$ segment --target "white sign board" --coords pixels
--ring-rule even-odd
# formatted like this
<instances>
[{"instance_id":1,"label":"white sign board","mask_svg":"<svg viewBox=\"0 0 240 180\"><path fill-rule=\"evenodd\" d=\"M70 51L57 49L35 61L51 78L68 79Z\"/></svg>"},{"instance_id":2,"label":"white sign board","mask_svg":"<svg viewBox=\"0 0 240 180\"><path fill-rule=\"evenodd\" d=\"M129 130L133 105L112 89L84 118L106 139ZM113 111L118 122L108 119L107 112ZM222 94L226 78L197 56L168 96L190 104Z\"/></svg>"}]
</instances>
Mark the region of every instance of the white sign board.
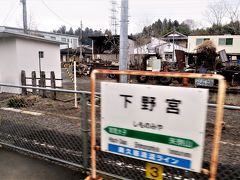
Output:
<instances>
[{"instance_id":1,"label":"white sign board","mask_svg":"<svg viewBox=\"0 0 240 180\"><path fill-rule=\"evenodd\" d=\"M161 70L161 60L159 59L153 59L152 66L153 67L152 70L154 72L160 72Z\"/></svg>"},{"instance_id":2,"label":"white sign board","mask_svg":"<svg viewBox=\"0 0 240 180\"><path fill-rule=\"evenodd\" d=\"M213 87L214 85L214 80L212 79L195 79L195 86L198 87L196 86L209 87Z\"/></svg>"},{"instance_id":3,"label":"white sign board","mask_svg":"<svg viewBox=\"0 0 240 180\"><path fill-rule=\"evenodd\" d=\"M202 165L202 161L206 119L207 113L208 93L208 89L200 89L177 87L173 87L146 85L101 82L101 142L102 150L116 154L122 155L164 165L176 167L193 171L200 172Z\"/></svg>"}]
</instances>

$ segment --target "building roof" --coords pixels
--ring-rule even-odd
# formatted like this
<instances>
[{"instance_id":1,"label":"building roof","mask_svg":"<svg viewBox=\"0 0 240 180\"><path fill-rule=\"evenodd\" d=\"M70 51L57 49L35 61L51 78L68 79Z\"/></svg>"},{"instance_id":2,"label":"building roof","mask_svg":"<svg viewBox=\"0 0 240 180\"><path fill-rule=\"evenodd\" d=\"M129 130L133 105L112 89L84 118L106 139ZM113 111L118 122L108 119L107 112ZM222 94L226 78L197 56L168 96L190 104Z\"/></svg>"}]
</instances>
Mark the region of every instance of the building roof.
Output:
<instances>
[{"instance_id":1,"label":"building roof","mask_svg":"<svg viewBox=\"0 0 240 180\"><path fill-rule=\"evenodd\" d=\"M220 34L216 35L217 34L213 35L190 35L187 37L215 37L219 36L224 37L224 36L228 37L232 36L230 37L237 37L238 36L239 38L240 35L224 34Z\"/></svg>"},{"instance_id":2,"label":"building roof","mask_svg":"<svg viewBox=\"0 0 240 180\"><path fill-rule=\"evenodd\" d=\"M10 29L6 29L5 27L0 27L0 38L5 37L13 37L26 39L38 41L49 43L56 44L66 44L61 42L60 41L52 40L44 38L37 36L21 33L14 32L9 30Z\"/></svg>"},{"instance_id":3,"label":"building roof","mask_svg":"<svg viewBox=\"0 0 240 180\"><path fill-rule=\"evenodd\" d=\"M61 49L61 54L69 54L67 53L72 54L79 54L80 52L80 47L79 47L75 49L69 48ZM92 48L88 46L84 45L82 47L82 52L85 54L92 54Z\"/></svg>"},{"instance_id":4,"label":"building roof","mask_svg":"<svg viewBox=\"0 0 240 180\"><path fill-rule=\"evenodd\" d=\"M79 36L67 34L63 34L59 33L50 32L35 30L29 30L27 31L31 33L29 34L36 34L34 33L45 34L49 34L63 36L73 37L78 38ZM24 32L25 31L21 28L11 27L4 26L0 26L0 28L4 27L5 29L11 31L11 30L14 31L20 31Z\"/></svg>"},{"instance_id":5,"label":"building roof","mask_svg":"<svg viewBox=\"0 0 240 180\"><path fill-rule=\"evenodd\" d=\"M179 32L175 31L172 31L162 36L161 39L167 40L168 39L172 39L174 36L174 40L175 39L179 40L177 39L181 40L180 39L186 40L189 38L187 36Z\"/></svg>"}]
</instances>

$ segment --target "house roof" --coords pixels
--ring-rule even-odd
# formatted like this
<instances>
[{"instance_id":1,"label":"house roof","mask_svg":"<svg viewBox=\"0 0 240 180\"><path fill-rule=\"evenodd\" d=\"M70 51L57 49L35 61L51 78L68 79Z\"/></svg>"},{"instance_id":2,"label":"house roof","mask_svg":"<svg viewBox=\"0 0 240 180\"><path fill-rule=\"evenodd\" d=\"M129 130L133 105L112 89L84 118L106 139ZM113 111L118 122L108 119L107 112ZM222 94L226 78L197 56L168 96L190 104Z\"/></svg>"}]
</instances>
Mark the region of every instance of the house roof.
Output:
<instances>
[{"instance_id":1,"label":"house roof","mask_svg":"<svg viewBox=\"0 0 240 180\"><path fill-rule=\"evenodd\" d=\"M219 37L217 36L222 37L239 37L240 35L224 34L217 34L219 35L216 34L214 35L190 35L187 37Z\"/></svg>"},{"instance_id":2,"label":"house roof","mask_svg":"<svg viewBox=\"0 0 240 180\"><path fill-rule=\"evenodd\" d=\"M75 35L65 34L50 32L35 30L29 30L27 31L31 33L29 34L36 34L34 33L45 34L49 34L63 36L73 37L77 38L79 37ZM14 31L20 31L24 32L25 31L21 28L11 27L4 26L0 26L0 28L4 27L5 29L11 31L11 30Z\"/></svg>"},{"instance_id":3,"label":"house roof","mask_svg":"<svg viewBox=\"0 0 240 180\"><path fill-rule=\"evenodd\" d=\"M79 54L80 52L80 47L79 47L75 49L69 48L61 49L61 54L66 54L70 53L71 54ZM85 54L91 54L92 52L92 48L88 46L84 46L83 44L82 48L82 52Z\"/></svg>"},{"instance_id":4,"label":"house roof","mask_svg":"<svg viewBox=\"0 0 240 180\"><path fill-rule=\"evenodd\" d=\"M20 33L14 32L13 32L9 30L4 27L0 27L0 38L7 37L13 37L26 39L38 41L49 43L56 44L66 44L64 43L63 43L59 41L52 40L40 37L27 34Z\"/></svg>"},{"instance_id":5,"label":"house roof","mask_svg":"<svg viewBox=\"0 0 240 180\"><path fill-rule=\"evenodd\" d=\"M168 33L164 35L163 35L161 39L167 40L168 39L172 39L174 35L175 40L176 39L183 39L187 40L189 38L187 36L179 32L176 31L172 31Z\"/></svg>"}]
</instances>

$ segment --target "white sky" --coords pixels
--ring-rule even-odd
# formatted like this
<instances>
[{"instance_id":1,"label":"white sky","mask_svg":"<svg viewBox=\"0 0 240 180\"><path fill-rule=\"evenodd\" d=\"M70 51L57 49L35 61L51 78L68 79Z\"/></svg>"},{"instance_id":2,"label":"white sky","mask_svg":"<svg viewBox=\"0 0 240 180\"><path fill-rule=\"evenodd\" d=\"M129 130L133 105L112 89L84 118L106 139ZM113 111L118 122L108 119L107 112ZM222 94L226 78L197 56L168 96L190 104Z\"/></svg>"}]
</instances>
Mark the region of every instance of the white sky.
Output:
<instances>
[{"instance_id":1,"label":"white sky","mask_svg":"<svg viewBox=\"0 0 240 180\"><path fill-rule=\"evenodd\" d=\"M46 31L52 31L53 29L57 29L62 25L66 25L68 30L71 25L75 29L80 26L80 21L83 20L83 28L87 27L99 30L110 29L111 4L109 0L27 0L28 19L31 19L31 28ZM206 26L206 17L204 17L204 12L206 9L209 2L213 2L215 0L129 0L129 33L134 33L138 31L141 31L144 25L149 25L158 19L162 20L166 17L168 19L177 20L181 22L186 19L192 19ZM22 27L22 8L20 0L0 0L0 25L3 26ZM121 1L117 0L119 15L120 17L120 5ZM234 1L236 0L229 0Z\"/></svg>"}]
</instances>

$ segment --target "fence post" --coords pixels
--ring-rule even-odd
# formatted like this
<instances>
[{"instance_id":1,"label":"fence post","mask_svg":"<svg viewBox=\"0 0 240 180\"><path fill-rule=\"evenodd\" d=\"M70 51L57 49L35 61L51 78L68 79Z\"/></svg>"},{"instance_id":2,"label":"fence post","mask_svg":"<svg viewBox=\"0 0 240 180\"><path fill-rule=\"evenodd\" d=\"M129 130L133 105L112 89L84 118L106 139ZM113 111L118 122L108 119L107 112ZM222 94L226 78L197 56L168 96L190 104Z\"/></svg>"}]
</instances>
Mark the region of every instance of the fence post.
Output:
<instances>
[{"instance_id":1,"label":"fence post","mask_svg":"<svg viewBox=\"0 0 240 180\"><path fill-rule=\"evenodd\" d=\"M56 87L56 82L55 75L54 71L51 71L51 78L50 76L51 80L51 88L55 89ZM54 100L56 100L56 91L51 91L51 98Z\"/></svg>"},{"instance_id":2,"label":"fence post","mask_svg":"<svg viewBox=\"0 0 240 180\"><path fill-rule=\"evenodd\" d=\"M37 82L36 79L36 72L34 71L32 71L32 86L35 87L36 87ZM37 93L36 89L32 89L33 96L34 95L38 94Z\"/></svg>"},{"instance_id":3,"label":"fence post","mask_svg":"<svg viewBox=\"0 0 240 180\"><path fill-rule=\"evenodd\" d=\"M81 95L81 116L82 118L80 119L81 123L81 130L82 148L82 152L83 164L82 164L84 169L87 170L88 166L88 162L90 159L90 154L88 146L88 134L89 130L88 125L88 115L87 111L88 111L87 105L87 101L86 94L84 93L82 94Z\"/></svg>"},{"instance_id":4,"label":"fence post","mask_svg":"<svg viewBox=\"0 0 240 180\"><path fill-rule=\"evenodd\" d=\"M40 76L40 87L45 88L46 86L46 79L45 72L43 71L41 71ZM41 93L42 91L41 95L44 99L46 96L46 90L42 90Z\"/></svg>"},{"instance_id":5,"label":"fence post","mask_svg":"<svg viewBox=\"0 0 240 180\"><path fill-rule=\"evenodd\" d=\"M21 82L22 86L26 86L26 74L24 70L22 70L21 73ZM22 88L22 95L27 95L27 89L26 88Z\"/></svg>"}]
</instances>

